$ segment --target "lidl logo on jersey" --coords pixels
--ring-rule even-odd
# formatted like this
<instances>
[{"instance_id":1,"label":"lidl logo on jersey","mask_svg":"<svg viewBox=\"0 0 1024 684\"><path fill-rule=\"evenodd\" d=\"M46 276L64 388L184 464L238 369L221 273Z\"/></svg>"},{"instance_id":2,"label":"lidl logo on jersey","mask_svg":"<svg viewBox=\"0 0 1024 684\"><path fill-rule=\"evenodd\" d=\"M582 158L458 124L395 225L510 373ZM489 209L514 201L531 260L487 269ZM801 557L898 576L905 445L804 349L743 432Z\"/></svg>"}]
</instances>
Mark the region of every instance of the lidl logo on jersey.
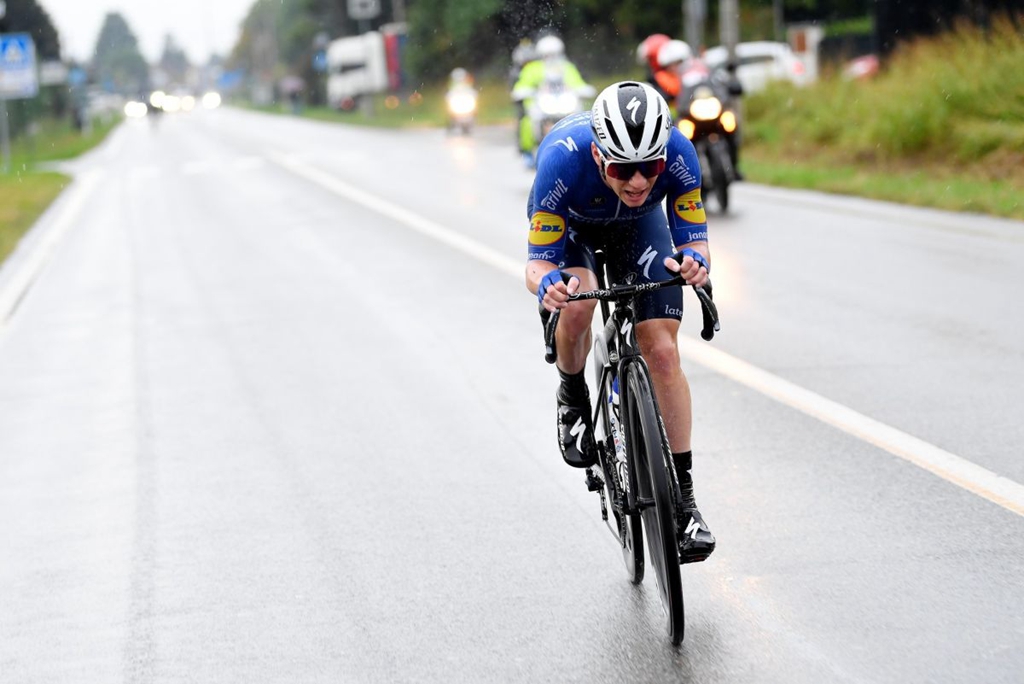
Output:
<instances>
[{"instance_id":1,"label":"lidl logo on jersey","mask_svg":"<svg viewBox=\"0 0 1024 684\"><path fill-rule=\"evenodd\" d=\"M529 244L542 246L553 244L559 241L565 233L565 223L562 217L546 212L535 212L531 220L531 224L529 240Z\"/></svg>"},{"instance_id":2,"label":"lidl logo on jersey","mask_svg":"<svg viewBox=\"0 0 1024 684\"><path fill-rule=\"evenodd\" d=\"M677 198L674 203L674 211L679 218L688 223L695 224L701 224L706 223L706 213L700 195L699 187Z\"/></svg>"}]
</instances>

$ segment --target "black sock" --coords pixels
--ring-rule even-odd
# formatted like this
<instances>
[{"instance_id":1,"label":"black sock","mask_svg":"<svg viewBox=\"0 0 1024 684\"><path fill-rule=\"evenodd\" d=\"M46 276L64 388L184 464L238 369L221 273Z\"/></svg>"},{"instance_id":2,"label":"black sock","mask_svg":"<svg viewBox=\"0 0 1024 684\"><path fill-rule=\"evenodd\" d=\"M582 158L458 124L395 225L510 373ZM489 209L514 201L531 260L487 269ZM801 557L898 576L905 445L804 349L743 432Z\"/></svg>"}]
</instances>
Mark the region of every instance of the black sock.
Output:
<instances>
[{"instance_id":1,"label":"black sock","mask_svg":"<svg viewBox=\"0 0 1024 684\"><path fill-rule=\"evenodd\" d=\"M693 490L693 484L690 471L692 466L692 451L671 454L675 468L680 488L680 504L683 509L696 508Z\"/></svg>"},{"instance_id":2,"label":"black sock","mask_svg":"<svg viewBox=\"0 0 1024 684\"><path fill-rule=\"evenodd\" d=\"M684 471L689 472L692 467L692 451L685 451L687 452L675 453L672 454L673 463L678 473L681 477Z\"/></svg>"},{"instance_id":3,"label":"black sock","mask_svg":"<svg viewBox=\"0 0 1024 684\"><path fill-rule=\"evenodd\" d=\"M589 393L585 378L585 369L575 374L568 374L559 369L558 371L561 381L558 393L560 401L572 404L585 404L589 403Z\"/></svg>"}]
</instances>

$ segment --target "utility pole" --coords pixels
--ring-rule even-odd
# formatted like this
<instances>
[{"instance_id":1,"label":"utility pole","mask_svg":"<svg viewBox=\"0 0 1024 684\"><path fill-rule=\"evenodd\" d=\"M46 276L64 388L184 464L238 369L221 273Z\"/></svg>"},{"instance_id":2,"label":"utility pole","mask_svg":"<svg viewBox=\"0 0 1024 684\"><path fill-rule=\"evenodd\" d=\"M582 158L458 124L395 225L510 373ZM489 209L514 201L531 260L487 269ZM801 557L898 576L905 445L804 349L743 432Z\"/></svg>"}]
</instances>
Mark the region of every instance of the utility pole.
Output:
<instances>
[{"instance_id":1,"label":"utility pole","mask_svg":"<svg viewBox=\"0 0 1024 684\"><path fill-rule=\"evenodd\" d=\"M706 15L706 0L683 0L685 39L695 55L699 55L703 43L704 27Z\"/></svg>"},{"instance_id":2,"label":"utility pole","mask_svg":"<svg viewBox=\"0 0 1024 684\"><path fill-rule=\"evenodd\" d=\"M404 23L406 19L404 0L392 0L393 21L397 23Z\"/></svg>"},{"instance_id":3,"label":"utility pole","mask_svg":"<svg viewBox=\"0 0 1024 684\"><path fill-rule=\"evenodd\" d=\"M720 0L720 38L721 44L727 47L730 61L735 59L735 53L736 45L739 41L739 13L738 0Z\"/></svg>"}]
</instances>

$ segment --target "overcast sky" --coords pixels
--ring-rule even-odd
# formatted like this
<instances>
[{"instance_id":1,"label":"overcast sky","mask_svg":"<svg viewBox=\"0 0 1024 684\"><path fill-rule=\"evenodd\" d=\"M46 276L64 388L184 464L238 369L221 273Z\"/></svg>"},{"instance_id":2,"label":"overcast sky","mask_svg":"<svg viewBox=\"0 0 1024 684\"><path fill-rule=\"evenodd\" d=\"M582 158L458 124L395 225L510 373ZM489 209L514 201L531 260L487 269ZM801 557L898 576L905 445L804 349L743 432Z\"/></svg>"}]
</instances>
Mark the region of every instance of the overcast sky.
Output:
<instances>
[{"instance_id":1,"label":"overcast sky","mask_svg":"<svg viewBox=\"0 0 1024 684\"><path fill-rule=\"evenodd\" d=\"M105 16L111 12L118 12L123 16L138 40L141 52L147 60L156 61L162 53L165 35L169 33L184 50L192 63L204 63L211 53L226 55L238 39L241 23L256 0L36 0L49 14L60 35L63 57L83 61L91 58L95 50L97 38Z\"/></svg>"}]
</instances>

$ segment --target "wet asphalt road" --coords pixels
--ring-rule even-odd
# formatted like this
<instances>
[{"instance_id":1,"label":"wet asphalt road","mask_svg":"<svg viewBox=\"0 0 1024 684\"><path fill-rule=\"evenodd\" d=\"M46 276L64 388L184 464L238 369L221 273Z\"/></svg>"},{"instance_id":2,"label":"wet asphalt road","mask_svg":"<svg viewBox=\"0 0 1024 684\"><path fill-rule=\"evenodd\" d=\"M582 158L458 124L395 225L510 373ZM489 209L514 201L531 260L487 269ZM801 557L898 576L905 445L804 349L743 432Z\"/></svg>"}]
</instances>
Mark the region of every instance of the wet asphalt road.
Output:
<instances>
[{"instance_id":1,"label":"wet asphalt road","mask_svg":"<svg viewBox=\"0 0 1024 684\"><path fill-rule=\"evenodd\" d=\"M1013 497L1024 478L1018 445L1024 440L1024 318L1017 300L1024 289L1024 224L740 184L730 214L709 213L716 292L724 328L711 346L696 338L699 316L684 321L684 363L695 395L695 473L700 504L720 543L709 562L684 568L688 633L679 650L669 646L652 577L634 589L579 473L562 465L552 438L554 372L544 364L534 303L522 284L526 195L531 181L511 150L511 131L487 128L466 139L430 130L392 132L330 125L226 109L121 126L101 149L75 164L76 180L0 271L0 678L5 682L391 682L395 681L1016 682L1024 671L1024 520ZM933 453L918 443L908 456L891 432L845 430L835 406L985 470L962 478L937 476L911 461ZM729 375L701 360L705 347L752 365ZM977 494L994 482L1009 482L1010 501ZM792 386L807 392L801 403L777 398Z\"/></svg>"}]
</instances>

